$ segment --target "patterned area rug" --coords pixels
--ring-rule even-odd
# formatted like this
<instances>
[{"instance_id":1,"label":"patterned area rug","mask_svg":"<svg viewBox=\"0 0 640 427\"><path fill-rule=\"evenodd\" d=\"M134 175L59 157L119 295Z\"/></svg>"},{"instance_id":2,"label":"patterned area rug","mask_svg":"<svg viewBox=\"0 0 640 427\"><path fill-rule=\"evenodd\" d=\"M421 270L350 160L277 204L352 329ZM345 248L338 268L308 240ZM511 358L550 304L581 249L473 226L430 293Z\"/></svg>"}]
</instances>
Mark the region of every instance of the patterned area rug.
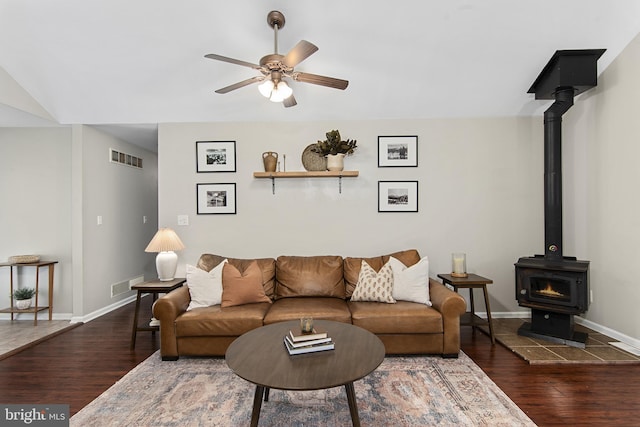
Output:
<instances>
[{"instance_id":1,"label":"patterned area rug","mask_svg":"<svg viewBox=\"0 0 640 427\"><path fill-rule=\"evenodd\" d=\"M496 386L469 357L462 353L458 359L443 359L439 357L387 357L377 370L365 378L354 383L361 424L365 426L534 426L533 422ZM181 358L175 362L162 362L158 352L131 371L113 386L71 418L70 426L236 426L249 424L255 387L231 373L223 359ZM291 392L271 390L268 402L263 402L259 426L351 426L351 420L344 387L318 391Z\"/></svg>"}]
</instances>

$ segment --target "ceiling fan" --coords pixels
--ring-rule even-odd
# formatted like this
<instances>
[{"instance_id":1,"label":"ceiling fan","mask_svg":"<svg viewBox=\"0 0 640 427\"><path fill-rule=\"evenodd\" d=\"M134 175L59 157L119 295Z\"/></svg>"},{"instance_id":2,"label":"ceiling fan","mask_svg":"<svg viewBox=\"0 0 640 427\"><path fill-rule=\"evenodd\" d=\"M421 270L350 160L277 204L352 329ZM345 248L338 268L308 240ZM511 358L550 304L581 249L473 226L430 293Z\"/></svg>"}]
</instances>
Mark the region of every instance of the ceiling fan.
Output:
<instances>
[{"instance_id":1,"label":"ceiling fan","mask_svg":"<svg viewBox=\"0 0 640 427\"><path fill-rule=\"evenodd\" d=\"M262 74L222 88L215 91L221 95L254 83L261 83L258 88L262 95L274 102L282 102L285 107L291 107L297 105L293 92L287 83L289 79L295 81L314 84L344 90L348 85L349 81L340 79L296 71L293 68L319 49L318 47L308 41L302 40L295 45L285 56L278 53L278 30L284 27L285 21L284 15L278 11L270 11L267 16L267 22L274 30L274 53L266 55L260 59L259 64L252 63L215 54L206 54L206 58L212 59L252 68L258 71Z\"/></svg>"}]
</instances>

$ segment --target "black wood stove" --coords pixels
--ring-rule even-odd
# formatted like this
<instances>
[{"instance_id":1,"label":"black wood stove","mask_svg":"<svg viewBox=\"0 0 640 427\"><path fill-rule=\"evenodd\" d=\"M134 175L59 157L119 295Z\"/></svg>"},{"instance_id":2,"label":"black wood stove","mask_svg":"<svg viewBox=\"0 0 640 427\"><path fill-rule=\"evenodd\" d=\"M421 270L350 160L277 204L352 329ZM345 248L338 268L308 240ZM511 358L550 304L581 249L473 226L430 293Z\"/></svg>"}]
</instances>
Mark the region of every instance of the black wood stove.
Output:
<instances>
[{"instance_id":1,"label":"black wood stove","mask_svg":"<svg viewBox=\"0 0 640 427\"><path fill-rule=\"evenodd\" d=\"M584 348L588 334L574 331L574 315L586 312L589 304L589 261L582 261L563 255L562 228L562 115L572 107L575 96L597 85L597 61L605 50L557 50L528 91L535 94L535 99L551 99L556 101L544 112L544 205L545 227L545 254L520 258L515 265L516 298L520 306L531 308L531 321L524 324L518 331L520 335L538 338Z\"/></svg>"}]
</instances>

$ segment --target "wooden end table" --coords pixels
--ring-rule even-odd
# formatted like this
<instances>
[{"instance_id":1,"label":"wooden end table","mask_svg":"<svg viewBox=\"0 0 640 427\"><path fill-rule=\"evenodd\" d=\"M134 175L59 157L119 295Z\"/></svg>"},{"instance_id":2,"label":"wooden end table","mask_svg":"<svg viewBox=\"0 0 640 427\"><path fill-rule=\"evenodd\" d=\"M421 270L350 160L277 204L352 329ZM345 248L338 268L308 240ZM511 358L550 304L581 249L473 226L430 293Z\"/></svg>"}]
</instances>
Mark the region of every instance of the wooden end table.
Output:
<instances>
[{"instance_id":1,"label":"wooden end table","mask_svg":"<svg viewBox=\"0 0 640 427\"><path fill-rule=\"evenodd\" d=\"M152 294L152 305L157 299L157 295L161 293L167 293L182 286L186 282L186 278L176 278L169 281L161 281L157 279L131 286L131 290L136 290L137 292L136 304L131 339L131 349L135 348L136 337L138 331L150 331L154 333L159 330L159 326L139 326L138 323L139 311L141 299L143 293L148 293Z\"/></svg>"},{"instance_id":2,"label":"wooden end table","mask_svg":"<svg viewBox=\"0 0 640 427\"><path fill-rule=\"evenodd\" d=\"M322 352L290 355L286 349L283 340L290 330L300 328L300 321L280 322L255 329L240 336L228 348L225 356L227 365L238 376L256 385L250 426L257 426L263 398L267 402L270 388L286 390L316 390L344 386L346 393L353 426L360 426L359 418L353 382L371 374L382 362L385 355L384 345L377 336L359 327L345 323L323 320L314 320L314 325L327 331L335 345L335 349Z\"/></svg>"},{"instance_id":3,"label":"wooden end table","mask_svg":"<svg viewBox=\"0 0 640 427\"><path fill-rule=\"evenodd\" d=\"M456 292L461 288L469 289L469 295L471 311L466 313L461 321L461 325L476 327L482 324L488 324L492 344L495 344L495 338L488 293L487 290L487 284L493 283L493 280L474 274L469 273L467 277L462 278L458 277L454 277L450 274L438 274L437 277L442 279L443 283L448 284L453 287ZM475 310L473 290L477 288L482 289L484 297L487 315L487 321L481 318L475 314Z\"/></svg>"}]
</instances>

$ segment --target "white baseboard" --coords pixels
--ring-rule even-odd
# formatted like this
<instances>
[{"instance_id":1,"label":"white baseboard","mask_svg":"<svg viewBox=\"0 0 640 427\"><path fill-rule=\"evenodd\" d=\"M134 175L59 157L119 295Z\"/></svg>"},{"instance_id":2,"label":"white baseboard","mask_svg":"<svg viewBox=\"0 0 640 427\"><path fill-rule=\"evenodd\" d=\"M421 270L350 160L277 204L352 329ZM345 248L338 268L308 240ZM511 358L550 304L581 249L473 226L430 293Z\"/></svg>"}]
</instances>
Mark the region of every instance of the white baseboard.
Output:
<instances>
[{"instance_id":1,"label":"white baseboard","mask_svg":"<svg viewBox=\"0 0 640 427\"><path fill-rule=\"evenodd\" d=\"M72 320L72 313L53 313L52 320ZM14 320L33 320L33 313L14 313ZM43 311L38 313L38 320L49 320L48 311ZM0 315L0 320L11 320L11 313L4 313Z\"/></svg>"},{"instance_id":2,"label":"white baseboard","mask_svg":"<svg viewBox=\"0 0 640 427\"><path fill-rule=\"evenodd\" d=\"M136 295L132 295L117 302L109 305L86 315L82 316L75 316L71 318L71 323L76 323L81 322L86 323L99 317L123 306L133 301L136 299Z\"/></svg>"},{"instance_id":3,"label":"white baseboard","mask_svg":"<svg viewBox=\"0 0 640 427\"><path fill-rule=\"evenodd\" d=\"M575 321L579 324L587 327L608 336L613 338L636 349L640 349L640 340L634 338L614 330L578 316L575 316Z\"/></svg>"}]
</instances>

